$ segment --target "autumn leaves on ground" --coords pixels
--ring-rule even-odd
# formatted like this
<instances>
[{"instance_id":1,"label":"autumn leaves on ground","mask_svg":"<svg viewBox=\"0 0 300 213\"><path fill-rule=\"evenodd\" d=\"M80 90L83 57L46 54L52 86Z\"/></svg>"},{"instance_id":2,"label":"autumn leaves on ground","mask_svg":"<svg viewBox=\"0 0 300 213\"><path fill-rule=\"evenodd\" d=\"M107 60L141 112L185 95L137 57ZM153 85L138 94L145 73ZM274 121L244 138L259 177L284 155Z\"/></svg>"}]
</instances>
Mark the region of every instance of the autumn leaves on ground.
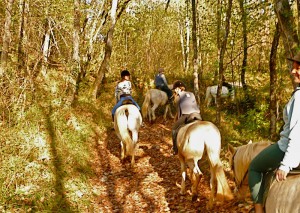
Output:
<instances>
[{"instance_id":1,"label":"autumn leaves on ground","mask_svg":"<svg viewBox=\"0 0 300 213\"><path fill-rule=\"evenodd\" d=\"M95 139L95 157L93 166L97 172L96 178L92 180L94 185L98 190L99 194L94 204L93 208L95 212L228 212L248 212L252 205L248 202L237 202L236 199L232 201L216 205L209 211L206 208L210 192L209 183L210 176L208 163L205 159L200 162L200 167L204 174L198 188L199 196L196 202L192 202L190 191L191 184L189 180L187 182L187 192L185 196L179 194L181 181L180 166L177 156L173 156L171 153L172 144L171 135L172 120L164 121L159 117L156 122L152 124L145 122L145 126L140 129L140 132L135 166L131 168L129 159L122 164L120 161L120 142L112 128L108 128L107 132L103 135L97 135ZM228 172L226 173L229 183L233 190L234 184ZM229 171L226 167L224 171ZM221 159L224 160L224 155Z\"/></svg>"}]
</instances>

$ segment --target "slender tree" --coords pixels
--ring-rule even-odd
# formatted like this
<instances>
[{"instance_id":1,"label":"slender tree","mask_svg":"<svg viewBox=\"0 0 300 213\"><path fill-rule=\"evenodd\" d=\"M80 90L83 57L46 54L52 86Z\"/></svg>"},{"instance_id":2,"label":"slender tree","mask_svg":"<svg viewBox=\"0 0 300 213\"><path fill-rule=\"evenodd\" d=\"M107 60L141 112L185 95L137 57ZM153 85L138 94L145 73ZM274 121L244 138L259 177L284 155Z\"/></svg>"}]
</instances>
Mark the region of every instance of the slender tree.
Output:
<instances>
[{"instance_id":1,"label":"slender tree","mask_svg":"<svg viewBox=\"0 0 300 213\"><path fill-rule=\"evenodd\" d=\"M277 49L279 44L280 34L279 29L279 25L280 24L276 23L276 28L274 34L270 55L270 60L269 64L270 70L270 102L269 106L270 114L270 137L273 141L274 140L276 139L277 127L276 129L277 117L278 117L277 112L277 80L276 63Z\"/></svg>"},{"instance_id":2,"label":"slender tree","mask_svg":"<svg viewBox=\"0 0 300 213\"><path fill-rule=\"evenodd\" d=\"M2 48L1 59L0 71L0 75L1 77L4 73L5 72L8 60L8 55L10 46L11 36L11 31L12 13L12 9L14 0L6 0L5 17L4 31L3 38Z\"/></svg>"},{"instance_id":3,"label":"slender tree","mask_svg":"<svg viewBox=\"0 0 300 213\"><path fill-rule=\"evenodd\" d=\"M79 86L81 82L82 78L82 72L80 62L80 17L81 17L80 10L80 0L74 0L74 22L73 41L73 73L75 73L77 74L77 78L75 88L74 96L73 101L73 105L78 100Z\"/></svg>"},{"instance_id":4,"label":"slender tree","mask_svg":"<svg viewBox=\"0 0 300 213\"><path fill-rule=\"evenodd\" d=\"M224 65L223 63L226 49L228 37L230 30L230 23L232 8L232 0L228 0L226 15L225 28L225 33L222 42L220 54L219 63L219 77L218 84L217 97L217 102L216 107L217 105L216 123L219 124L220 124L220 116L221 118L220 111L221 111L220 106L220 96L222 88L223 78L224 69Z\"/></svg>"},{"instance_id":5,"label":"slender tree","mask_svg":"<svg viewBox=\"0 0 300 213\"><path fill-rule=\"evenodd\" d=\"M199 86L198 72L199 68L198 48L197 35L197 13L196 0L192 0L192 35L193 51L193 65L194 83L194 89L195 95L197 99L199 105L200 105Z\"/></svg>"},{"instance_id":6,"label":"slender tree","mask_svg":"<svg viewBox=\"0 0 300 213\"><path fill-rule=\"evenodd\" d=\"M283 40L284 47L286 54L287 57L292 57L297 53L297 49L299 46L299 38L297 34L297 28L295 23L294 20L293 11L292 13L291 7L289 3L289 0L274 0L275 7L275 11L278 19L279 24L281 31L280 29L281 36Z\"/></svg>"}]
</instances>

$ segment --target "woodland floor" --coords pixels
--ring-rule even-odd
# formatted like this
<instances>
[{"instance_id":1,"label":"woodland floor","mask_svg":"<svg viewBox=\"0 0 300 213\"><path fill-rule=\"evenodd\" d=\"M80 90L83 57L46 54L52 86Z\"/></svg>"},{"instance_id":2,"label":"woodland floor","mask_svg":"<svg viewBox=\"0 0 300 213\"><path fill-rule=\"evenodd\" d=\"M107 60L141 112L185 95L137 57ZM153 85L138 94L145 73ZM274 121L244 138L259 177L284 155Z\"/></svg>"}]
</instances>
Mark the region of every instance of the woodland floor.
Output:
<instances>
[{"instance_id":1,"label":"woodland floor","mask_svg":"<svg viewBox=\"0 0 300 213\"><path fill-rule=\"evenodd\" d=\"M224 212L228 213L237 212L243 213L248 212L252 207L249 201L239 202L235 199L221 204L217 204L209 211L205 208L210 194L209 181L210 175L206 160L200 162L200 167L204 175L198 187L199 196L196 202L192 202L190 191L190 182L188 179L186 183L187 192L184 196L179 194L181 181L180 166L177 156L173 156L171 153L172 144L171 139L171 132L172 120L164 121L158 118L156 122L152 124L146 122L140 131L135 167L131 168L129 158L123 165L120 161L120 142L112 128L107 130L105 134L98 134L95 139L93 150L95 150L95 158L92 166L95 168L97 179L91 180L94 187L98 194L94 204L89 210L95 212L196 212ZM230 187L233 191L234 184L228 172L226 172Z\"/></svg>"}]
</instances>

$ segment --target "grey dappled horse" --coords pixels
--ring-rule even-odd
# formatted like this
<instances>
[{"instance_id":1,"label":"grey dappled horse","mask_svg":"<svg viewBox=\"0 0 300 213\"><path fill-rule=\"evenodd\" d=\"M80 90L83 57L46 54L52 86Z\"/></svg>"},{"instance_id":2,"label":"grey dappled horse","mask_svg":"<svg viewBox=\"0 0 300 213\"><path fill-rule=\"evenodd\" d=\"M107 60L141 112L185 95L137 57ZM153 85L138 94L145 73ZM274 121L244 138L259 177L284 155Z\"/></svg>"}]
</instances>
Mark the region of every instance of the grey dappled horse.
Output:
<instances>
[{"instance_id":1,"label":"grey dappled horse","mask_svg":"<svg viewBox=\"0 0 300 213\"><path fill-rule=\"evenodd\" d=\"M168 112L169 112L171 118L175 117L173 116L171 111L170 104L168 101L168 99L167 95L164 91L157 89L151 89L146 93L145 98L142 107L142 114L144 119L148 117L148 118L150 122L155 120L156 119L155 110L160 106L165 106L164 117L165 120Z\"/></svg>"}]
</instances>

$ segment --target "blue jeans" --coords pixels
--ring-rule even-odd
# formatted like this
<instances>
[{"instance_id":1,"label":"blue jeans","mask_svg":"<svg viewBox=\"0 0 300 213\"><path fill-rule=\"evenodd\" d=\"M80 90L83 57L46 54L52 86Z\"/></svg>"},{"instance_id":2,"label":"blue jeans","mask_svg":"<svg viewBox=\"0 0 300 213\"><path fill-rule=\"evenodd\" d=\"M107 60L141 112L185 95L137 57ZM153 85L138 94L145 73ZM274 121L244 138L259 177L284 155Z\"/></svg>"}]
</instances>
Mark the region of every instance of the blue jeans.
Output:
<instances>
[{"instance_id":1,"label":"blue jeans","mask_svg":"<svg viewBox=\"0 0 300 213\"><path fill-rule=\"evenodd\" d=\"M169 89L167 85L159 85L161 86L156 86L156 88L161 90L167 93L168 99L170 99L171 98L173 94L172 90Z\"/></svg>"},{"instance_id":2,"label":"blue jeans","mask_svg":"<svg viewBox=\"0 0 300 213\"><path fill-rule=\"evenodd\" d=\"M112 115L113 117L115 113L117 109L117 108L121 106L124 100L131 100L134 105L140 110L140 108L138 104L136 103L132 97L133 96L124 96L126 97L121 97L120 99L114 107L113 107L112 111Z\"/></svg>"}]
</instances>

